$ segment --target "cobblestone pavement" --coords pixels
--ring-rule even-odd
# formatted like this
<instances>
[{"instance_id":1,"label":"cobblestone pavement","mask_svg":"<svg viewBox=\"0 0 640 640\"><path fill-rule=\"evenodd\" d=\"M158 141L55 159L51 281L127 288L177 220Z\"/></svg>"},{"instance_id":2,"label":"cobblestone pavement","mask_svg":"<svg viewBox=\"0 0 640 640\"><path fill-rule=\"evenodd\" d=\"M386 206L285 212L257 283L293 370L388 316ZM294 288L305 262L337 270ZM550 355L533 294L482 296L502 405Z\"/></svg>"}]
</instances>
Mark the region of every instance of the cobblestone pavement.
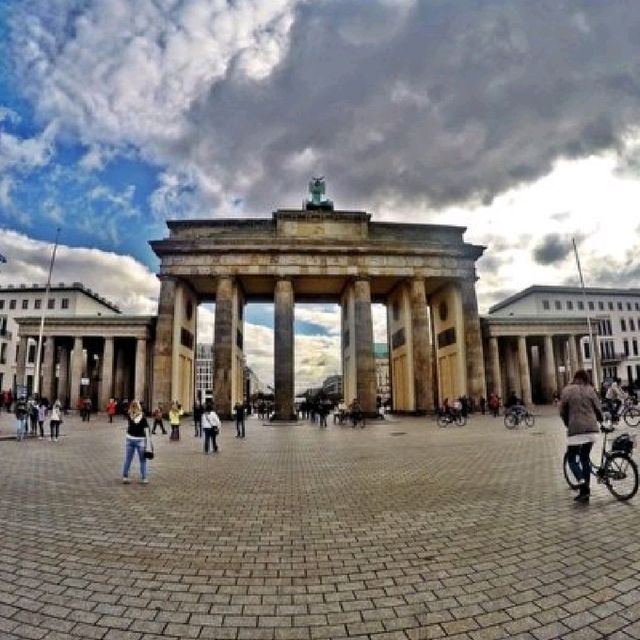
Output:
<instances>
[{"instance_id":1,"label":"cobblestone pavement","mask_svg":"<svg viewBox=\"0 0 640 640\"><path fill-rule=\"evenodd\" d=\"M442 637L459 639L640 638L640 497L627 504L616 502L602 486L596 486L590 505L575 505L562 477L563 430L558 419L547 414L531 429L507 431L498 419L474 417L466 427L439 429L431 419L397 419L355 430L348 427L268 426L250 419L245 440L235 439L232 426L224 424L220 454L205 456L189 422L184 424L179 444L157 435L149 485L137 484L137 465L130 486L119 481L124 447L123 421L108 425L104 419L83 424L73 417L65 423L61 441L0 441L1 480L0 525L0 638L137 640L159 638L317 639L359 638L423 640ZM2 413L0 434L14 428Z\"/></svg>"}]
</instances>

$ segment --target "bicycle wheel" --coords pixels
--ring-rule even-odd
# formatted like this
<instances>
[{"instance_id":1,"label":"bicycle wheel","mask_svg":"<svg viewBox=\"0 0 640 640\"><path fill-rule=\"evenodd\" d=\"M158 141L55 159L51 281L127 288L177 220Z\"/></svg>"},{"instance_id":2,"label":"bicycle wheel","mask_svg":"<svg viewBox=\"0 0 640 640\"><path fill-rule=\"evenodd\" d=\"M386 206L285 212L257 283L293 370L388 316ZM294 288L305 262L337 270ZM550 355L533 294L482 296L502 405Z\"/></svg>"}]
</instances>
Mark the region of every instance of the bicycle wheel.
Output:
<instances>
[{"instance_id":1,"label":"bicycle wheel","mask_svg":"<svg viewBox=\"0 0 640 640\"><path fill-rule=\"evenodd\" d=\"M524 417L524 421L526 426L529 427L533 427L535 423L535 418L532 414L528 413L526 413Z\"/></svg>"},{"instance_id":2,"label":"bicycle wheel","mask_svg":"<svg viewBox=\"0 0 640 640\"><path fill-rule=\"evenodd\" d=\"M565 479L567 483L571 489L578 489L580 482L576 478L571 469L569 465L569 459L568 452L565 452L563 460L563 470Z\"/></svg>"},{"instance_id":3,"label":"bicycle wheel","mask_svg":"<svg viewBox=\"0 0 640 640\"><path fill-rule=\"evenodd\" d=\"M504 417L504 423L505 425L508 429L512 429L517 426L518 422L517 417L512 413L506 413Z\"/></svg>"},{"instance_id":4,"label":"bicycle wheel","mask_svg":"<svg viewBox=\"0 0 640 640\"><path fill-rule=\"evenodd\" d=\"M437 423L439 427L445 427L448 425L449 421L448 417L445 415L439 415L437 419Z\"/></svg>"},{"instance_id":5,"label":"bicycle wheel","mask_svg":"<svg viewBox=\"0 0 640 640\"><path fill-rule=\"evenodd\" d=\"M459 414L455 416L455 424L458 426L464 426L466 423L466 417L462 415Z\"/></svg>"},{"instance_id":6,"label":"bicycle wheel","mask_svg":"<svg viewBox=\"0 0 640 640\"><path fill-rule=\"evenodd\" d=\"M607 457L604 469L604 477L607 487L614 496L619 500L623 501L632 498L636 493L638 489L638 470L634 461L626 454L622 452L614 452Z\"/></svg>"},{"instance_id":7,"label":"bicycle wheel","mask_svg":"<svg viewBox=\"0 0 640 640\"><path fill-rule=\"evenodd\" d=\"M630 427L638 427L640 424L640 409L634 407L630 407L625 410L623 415L625 423Z\"/></svg>"}]
</instances>

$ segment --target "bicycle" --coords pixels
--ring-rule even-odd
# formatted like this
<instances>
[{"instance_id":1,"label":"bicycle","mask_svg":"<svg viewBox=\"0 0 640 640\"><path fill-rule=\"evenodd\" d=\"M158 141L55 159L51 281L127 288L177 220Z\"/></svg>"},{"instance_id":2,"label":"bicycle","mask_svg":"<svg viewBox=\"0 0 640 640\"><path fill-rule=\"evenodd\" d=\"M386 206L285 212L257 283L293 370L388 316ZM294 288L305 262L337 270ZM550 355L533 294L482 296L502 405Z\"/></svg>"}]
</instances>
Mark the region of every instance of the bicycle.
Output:
<instances>
[{"instance_id":1,"label":"bicycle","mask_svg":"<svg viewBox=\"0 0 640 640\"><path fill-rule=\"evenodd\" d=\"M628 427L635 428L640 425L640 410L633 402L630 398L627 398L619 409L616 412L613 401L609 400L605 400L602 407L603 413L608 414L612 423L615 424L623 420Z\"/></svg>"},{"instance_id":2,"label":"bicycle","mask_svg":"<svg viewBox=\"0 0 640 640\"><path fill-rule=\"evenodd\" d=\"M505 426L509 429L513 429L523 423L528 427L533 427L535 423L535 417L525 407L512 407L505 412L504 421Z\"/></svg>"},{"instance_id":3,"label":"bicycle","mask_svg":"<svg viewBox=\"0 0 640 640\"><path fill-rule=\"evenodd\" d=\"M610 450L606 449L608 435L616 430L612 427L601 425L600 430L604 435L599 466L591 460L591 473L596 478L598 483L604 483L615 498L621 501L626 501L633 497L638 489L638 469L636 463L632 460L631 456L635 443L635 436L623 433L614 438ZM580 484L570 468L568 452L566 452L563 459L563 468L565 479L572 489L578 489Z\"/></svg>"},{"instance_id":4,"label":"bicycle","mask_svg":"<svg viewBox=\"0 0 640 640\"><path fill-rule=\"evenodd\" d=\"M466 423L466 417L459 412L453 411L442 411L440 410L437 415L437 423L439 427L443 428L449 425L464 426Z\"/></svg>"}]
</instances>

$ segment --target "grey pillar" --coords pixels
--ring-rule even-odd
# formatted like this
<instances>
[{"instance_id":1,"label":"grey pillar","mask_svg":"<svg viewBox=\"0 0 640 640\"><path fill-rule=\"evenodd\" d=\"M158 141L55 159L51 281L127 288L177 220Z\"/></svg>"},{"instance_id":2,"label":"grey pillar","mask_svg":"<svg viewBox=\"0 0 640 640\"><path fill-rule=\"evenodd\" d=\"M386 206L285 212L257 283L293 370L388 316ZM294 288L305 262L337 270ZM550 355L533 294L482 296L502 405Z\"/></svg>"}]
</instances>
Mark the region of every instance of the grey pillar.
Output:
<instances>
[{"instance_id":1,"label":"grey pillar","mask_svg":"<svg viewBox=\"0 0 640 640\"><path fill-rule=\"evenodd\" d=\"M513 340L507 339L505 346L507 382L506 396L508 397L512 392L518 395L522 395L518 371L517 359Z\"/></svg>"},{"instance_id":2,"label":"grey pillar","mask_svg":"<svg viewBox=\"0 0 640 640\"><path fill-rule=\"evenodd\" d=\"M167 413L172 403L173 344L174 338L174 306L176 294L176 282L173 278L162 277L161 282L153 357L153 383L152 402L154 408L159 407ZM116 377L120 373L121 367L117 366Z\"/></svg>"},{"instance_id":3,"label":"grey pillar","mask_svg":"<svg viewBox=\"0 0 640 640\"><path fill-rule=\"evenodd\" d=\"M274 373L275 395L275 420L296 420L295 401L294 360L294 296L293 283L287 279L281 279L276 282L274 297Z\"/></svg>"},{"instance_id":4,"label":"grey pillar","mask_svg":"<svg viewBox=\"0 0 640 640\"><path fill-rule=\"evenodd\" d=\"M358 278L354 283L355 346L356 362L356 385L357 397L366 416L373 416L377 415L376 398L377 390L371 305L370 283L368 279ZM348 404L352 399L344 399Z\"/></svg>"},{"instance_id":5,"label":"grey pillar","mask_svg":"<svg viewBox=\"0 0 640 640\"><path fill-rule=\"evenodd\" d=\"M78 401L81 396L81 381L83 370L83 339L80 337L75 337L74 342L71 365L71 372L70 395L71 408L76 409Z\"/></svg>"},{"instance_id":6,"label":"grey pillar","mask_svg":"<svg viewBox=\"0 0 640 640\"><path fill-rule=\"evenodd\" d=\"M134 397L144 405L142 406L146 406L146 398L145 394L146 388L146 366L147 342L145 338L138 338L136 344L135 370L134 377Z\"/></svg>"},{"instance_id":7,"label":"grey pillar","mask_svg":"<svg viewBox=\"0 0 640 640\"><path fill-rule=\"evenodd\" d=\"M414 279L411 283L410 293L411 307L413 354L414 387L415 399L415 410L419 413L424 413L434 408L432 376L432 359L431 346L429 340L429 326L424 279Z\"/></svg>"},{"instance_id":8,"label":"grey pillar","mask_svg":"<svg viewBox=\"0 0 640 640\"><path fill-rule=\"evenodd\" d=\"M56 357L55 341L55 337L47 337L46 340L44 350L44 357L42 363L42 378L41 395L51 401L53 401L55 372L55 355Z\"/></svg>"},{"instance_id":9,"label":"grey pillar","mask_svg":"<svg viewBox=\"0 0 640 640\"><path fill-rule=\"evenodd\" d=\"M114 347L114 338L108 336L104 341L104 346L102 360L101 380L99 402L98 410L105 411L110 399L114 397L113 391Z\"/></svg>"},{"instance_id":10,"label":"grey pillar","mask_svg":"<svg viewBox=\"0 0 640 640\"><path fill-rule=\"evenodd\" d=\"M571 380L579 368L579 362L578 353L576 345L576 338L572 335L568 335L569 351L569 355L571 371Z\"/></svg>"},{"instance_id":11,"label":"grey pillar","mask_svg":"<svg viewBox=\"0 0 640 640\"><path fill-rule=\"evenodd\" d=\"M525 336L518 336L518 361L520 378L520 382L522 395L522 399L525 404L530 404L532 400L530 373L529 365L527 344Z\"/></svg>"},{"instance_id":12,"label":"grey pillar","mask_svg":"<svg viewBox=\"0 0 640 640\"><path fill-rule=\"evenodd\" d=\"M466 357L467 394L477 402L479 398L486 396L486 387L482 338L475 287L475 282L470 279L461 281L460 285L464 326L464 337Z\"/></svg>"},{"instance_id":13,"label":"grey pillar","mask_svg":"<svg viewBox=\"0 0 640 640\"><path fill-rule=\"evenodd\" d=\"M122 344L114 345L115 357L114 388L114 393L117 398L121 400L125 397L125 354Z\"/></svg>"},{"instance_id":14,"label":"grey pillar","mask_svg":"<svg viewBox=\"0 0 640 640\"><path fill-rule=\"evenodd\" d=\"M502 389L501 372L500 363L498 337L489 337L489 353L491 377L493 386L492 390L498 397L502 397L503 394Z\"/></svg>"},{"instance_id":15,"label":"grey pillar","mask_svg":"<svg viewBox=\"0 0 640 640\"><path fill-rule=\"evenodd\" d=\"M58 361L59 365L58 372L58 383L56 393L56 398L60 400L64 405L69 394L68 380L69 374L69 350L67 346L60 346L58 350Z\"/></svg>"},{"instance_id":16,"label":"grey pillar","mask_svg":"<svg viewBox=\"0 0 640 640\"><path fill-rule=\"evenodd\" d=\"M548 402L552 402L554 394L557 390L557 375L552 336L546 335L544 338L544 353L542 377L542 384L545 398Z\"/></svg>"},{"instance_id":17,"label":"grey pillar","mask_svg":"<svg viewBox=\"0 0 640 640\"><path fill-rule=\"evenodd\" d=\"M233 363L233 346L235 338L233 334L233 279L229 277L220 277L217 284L216 297L214 336L213 371L213 392L216 411L222 419L230 419L232 415L232 385Z\"/></svg>"},{"instance_id":18,"label":"grey pillar","mask_svg":"<svg viewBox=\"0 0 640 640\"><path fill-rule=\"evenodd\" d=\"M26 382L26 366L28 351L28 336L20 336L16 366L16 385L24 385Z\"/></svg>"}]
</instances>

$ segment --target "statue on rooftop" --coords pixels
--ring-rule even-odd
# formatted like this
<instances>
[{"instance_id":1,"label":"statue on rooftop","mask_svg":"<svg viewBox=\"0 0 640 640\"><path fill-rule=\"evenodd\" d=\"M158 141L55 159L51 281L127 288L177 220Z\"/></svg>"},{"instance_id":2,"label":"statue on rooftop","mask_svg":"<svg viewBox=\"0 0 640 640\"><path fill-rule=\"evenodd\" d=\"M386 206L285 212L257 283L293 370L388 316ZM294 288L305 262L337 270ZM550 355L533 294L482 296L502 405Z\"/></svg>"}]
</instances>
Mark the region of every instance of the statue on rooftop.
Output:
<instances>
[{"instance_id":1,"label":"statue on rooftop","mask_svg":"<svg viewBox=\"0 0 640 640\"><path fill-rule=\"evenodd\" d=\"M309 196L304 207L307 210L321 210L332 211L334 208L333 202L326 197L326 187L324 177L314 178L309 183Z\"/></svg>"}]
</instances>

